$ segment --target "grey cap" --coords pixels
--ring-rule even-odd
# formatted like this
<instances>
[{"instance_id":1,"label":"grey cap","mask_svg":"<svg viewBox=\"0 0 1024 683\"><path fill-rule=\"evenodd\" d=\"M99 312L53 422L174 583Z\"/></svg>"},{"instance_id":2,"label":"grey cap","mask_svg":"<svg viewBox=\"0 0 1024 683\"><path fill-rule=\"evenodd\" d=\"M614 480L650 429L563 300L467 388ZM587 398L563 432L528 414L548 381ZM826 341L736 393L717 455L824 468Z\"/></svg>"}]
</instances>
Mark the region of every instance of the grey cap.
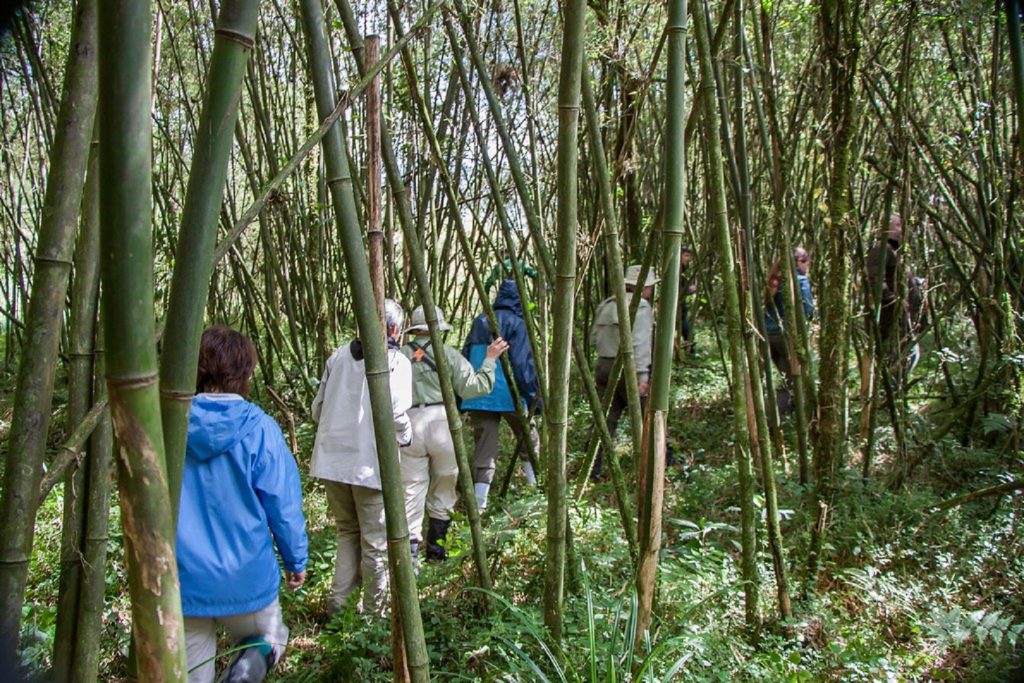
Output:
<instances>
[{"instance_id":1,"label":"grey cap","mask_svg":"<svg viewBox=\"0 0 1024 683\"><path fill-rule=\"evenodd\" d=\"M628 267L624 279L626 284L636 286L642 267L641 265L633 265ZM655 276L653 268L649 268L645 282L644 287L652 286L661 280Z\"/></svg>"},{"instance_id":2,"label":"grey cap","mask_svg":"<svg viewBox=\"0 0 1024 683\"><path fill-rule=\"evenodd\" d=\"M426 321L424 307L421 305L414 309L411 316L410 325L405 331L406 333L417 332L427 332L429 328ZM443 332L452 330L451 326L446 322L443 311L440 307L435 305L435 312L437 316L439 330Z\"/></svg>"}]
</instances>

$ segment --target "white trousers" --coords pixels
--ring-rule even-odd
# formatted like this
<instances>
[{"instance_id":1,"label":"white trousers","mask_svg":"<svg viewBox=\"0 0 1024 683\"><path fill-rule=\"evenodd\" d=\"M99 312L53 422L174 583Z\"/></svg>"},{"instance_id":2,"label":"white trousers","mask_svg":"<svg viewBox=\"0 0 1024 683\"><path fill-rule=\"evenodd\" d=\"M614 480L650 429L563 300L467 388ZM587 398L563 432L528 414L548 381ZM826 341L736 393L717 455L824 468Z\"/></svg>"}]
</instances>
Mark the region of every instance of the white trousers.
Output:
<instances>
[{"instance_id":1,"label":"white trousers","mask_svg":"<svg viewBox=\"0 0 1024 683\"><path fill-rule=\"evenodd\" d=\"M433 519L448 520L456 503L458 470L453 440L449 428L445 409L443 404L410 409L408 413L412 423L414 436L412 445L402 449L401 465L405 494L407 520L411 540L421 542L424 522L424 510Z\"/></svg>"},{"instance_id":2,"label":"white trousers","mask_svg":"<svg viewBox=\"0 0 1024 683\"><path fill-rule=\"evenodd\" d=\"M211 618L185 617L184 621L187 656L187 664L189 671L188 683L213 683L215 675L217 642L216 633L216 625L220 623L228 632L233 645L251 636L262 636L273 648L274 663L278 662L283 654L288 640L289 630L284 623L279 601L276 597L268 606L256 611L235 615Z\"/></svg>"}]
</instances>

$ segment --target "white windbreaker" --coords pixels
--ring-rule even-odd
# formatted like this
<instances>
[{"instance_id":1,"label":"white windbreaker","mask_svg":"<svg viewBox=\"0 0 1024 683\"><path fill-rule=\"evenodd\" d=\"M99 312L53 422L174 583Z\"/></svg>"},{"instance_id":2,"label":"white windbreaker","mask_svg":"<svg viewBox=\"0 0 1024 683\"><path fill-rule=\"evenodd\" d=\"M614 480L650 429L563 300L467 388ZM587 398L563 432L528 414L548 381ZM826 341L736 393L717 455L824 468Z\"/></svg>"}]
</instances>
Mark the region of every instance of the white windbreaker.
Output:
<instances>
[{"instance_id":1,"label":"white windbreaker","mask_svg":"<svg viewBox=\"0 0 1024 683\"><path fill-rule=\"evenodd\" d=\"M317 394L311 407L312 419L318 423L311 464L311 475L317 478L382 490L365 364L358 341L340 346L328 360ZM390 388L396 437L400 445L406 445L412 441L412 428L407 413L412 403L412 368L409 360L397 350L388 348ZM354 345L357 357L353 356Z\"/></svg>"}]
</instances>

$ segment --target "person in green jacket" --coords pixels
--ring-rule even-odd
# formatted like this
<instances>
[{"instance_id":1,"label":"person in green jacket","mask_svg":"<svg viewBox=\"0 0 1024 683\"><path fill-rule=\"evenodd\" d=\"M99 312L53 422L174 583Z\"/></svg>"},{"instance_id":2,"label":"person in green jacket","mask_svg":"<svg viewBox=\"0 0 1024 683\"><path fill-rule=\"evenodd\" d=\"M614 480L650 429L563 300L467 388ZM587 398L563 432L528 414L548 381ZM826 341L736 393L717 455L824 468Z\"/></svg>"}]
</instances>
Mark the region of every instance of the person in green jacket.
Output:
<instances>
[{"instance_id":1,"label":"person in green jacket","mask_svg":"<svg viewBox=\"0 0 1024 683\"><path fill-rule=\"evenodd\" d=\"M432 346L423 305L413 311L410 325L405 332L415 336L400 350L411 362L413 370L413 408L408 412L413 428L413 443L402 450L402 470L406 496L406 511L411 542L415 553L421 543L425 508L429 518L426 556L428 560L442 560L448 557L444 545L455 503L458 470L453 442L446 415L435 358L436 349ZM493 391L496 359L508 348L508 343L498 336L487 348L484 360L478 371L459 351L447 346L442 346L455 393L462 399L484 396ZM439 328L443 333L451 330L440 308L435 306Z\"/></svg>"}]
</instances>

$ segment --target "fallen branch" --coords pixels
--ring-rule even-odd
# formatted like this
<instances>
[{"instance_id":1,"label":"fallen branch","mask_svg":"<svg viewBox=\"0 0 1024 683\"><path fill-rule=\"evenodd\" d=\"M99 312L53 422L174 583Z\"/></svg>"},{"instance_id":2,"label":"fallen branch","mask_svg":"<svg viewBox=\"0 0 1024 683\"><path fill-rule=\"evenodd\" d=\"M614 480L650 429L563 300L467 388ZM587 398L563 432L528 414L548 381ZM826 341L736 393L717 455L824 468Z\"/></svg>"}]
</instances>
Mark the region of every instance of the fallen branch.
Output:
<instances>
[{"instance_id":1,"label":"fallen branch","mask_svg":"<svg viewBox=\"0 0 1024 683\"><path fill-rule=\"evenodd\" d=\"M948 509L985 497L1007 493L1020 490L1024 490L1024 478L1013 481L959 496L936 505L933 509L936 511L940 511Z\"/></svg>"},{"instance_id":2,"label":"fallen branch","mask_svg":"<svg viewBox=\"0 0 1024 683\"><path fill-rule=\"evenodd\" d=\"M89 439L107 408L107 399L96 403L82 420L68 439L60 448L55 459L41 481L38 499L39 505L47 497L58 481L60 481L73 464L77 465L82 454L85 443Z\"/></svg>"}]
</instances>

